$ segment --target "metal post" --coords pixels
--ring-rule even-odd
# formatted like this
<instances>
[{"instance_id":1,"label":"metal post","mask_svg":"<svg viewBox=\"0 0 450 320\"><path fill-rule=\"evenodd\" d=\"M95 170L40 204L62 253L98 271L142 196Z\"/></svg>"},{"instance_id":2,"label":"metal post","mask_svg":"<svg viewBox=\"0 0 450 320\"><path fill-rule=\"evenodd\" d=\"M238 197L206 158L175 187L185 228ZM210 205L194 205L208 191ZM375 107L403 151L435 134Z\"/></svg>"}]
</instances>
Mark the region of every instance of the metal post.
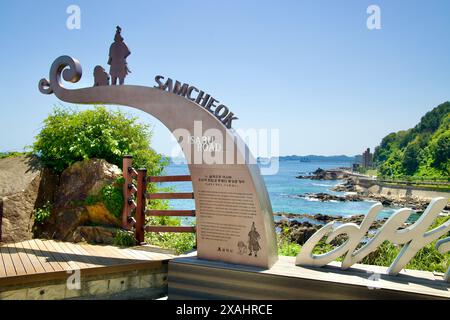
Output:
<instances>
[{"instance_id":1,"label":"metal post","mask_svg":"<svg viewBox=\"0 0 450 320\"><path fill-rule=\"evenodd\" d=\"M130 213L130 207L128 199L130 198L131 194L129 187L130 184L132 184L132 176L129 172L128 168L133 166L132 165L132 156L126 154L123 158L123 176L124 180L123 189L124 204L122 214L122 228L129 230L130 226L128 218Z\"/></svg>"},{"instance_id":2,"label":"metal post","mask_svg":"<svg viewBox=\"0 0 450 320\"><path fill-rule=\"evenodd\" d=\"M136 195L137 204L135 218L136 222L135 227L135 236L139 245L144 242L145 215L146 199L146 183L147 169L142 168L138 170L137 183L137 197Z\"/></svg>"}]
</instances>

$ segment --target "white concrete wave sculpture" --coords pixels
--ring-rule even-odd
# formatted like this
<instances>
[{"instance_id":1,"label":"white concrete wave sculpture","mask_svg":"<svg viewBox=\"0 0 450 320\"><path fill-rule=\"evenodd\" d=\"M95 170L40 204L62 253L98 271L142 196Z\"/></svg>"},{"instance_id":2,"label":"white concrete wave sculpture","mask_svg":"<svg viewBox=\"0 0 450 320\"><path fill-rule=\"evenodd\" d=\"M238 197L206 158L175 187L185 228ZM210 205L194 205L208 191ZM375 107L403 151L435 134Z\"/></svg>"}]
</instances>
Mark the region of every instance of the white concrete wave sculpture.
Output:
<instances>
[{"instance_id":1,"label":"white concrete wave sculpture","mask_svg":"<svg viewBox=\"0 0 450 320\"><path fill-rule=\"evenodd\" d=\"M404 268L420 249L432 242L446 235L450 230L450 220L431 230L430 227L446 205L448 200L442 197L433 199L419 219L407 228L399 229L407 220L413 210L406 208L400 209L390 216L380 229L362 247L356 249L366 235L370 227L383 207L380 203L374 204L359 226L354 223L338 225L334 222L328 223L311 236L303 246L296 258L296 265L321 267L345 255L342 265L343 270L349 268L375 250L385 241L389 241L395 244L404 246L388 270L389 274L396 275ZM313 250L322 238L327 237L326 242L329 243L340 235L346 236L347 240L342 244L331 251L323 254L313 254ZM450 251L450 237L437 241L436 248L442 253ZM445 275L445 280L450 282L450 266Z\"/></svg>"},{"instance_id":2,"label":"white concrete wave sculpture","mask_svg":"<svg viewBox=\"0 0 450 320\"><path fill-rule=\"evenodd\" d=\"M54 94L62 101L79 104L109 104L133 107L148 113L162 122L174 135L189 162L188 166L191 174L196 207L197 249L198 257L207 259L259 266L269 268L278 260L275 230L271 203L257 163L251 154L246 144L211 113L189 99L154 88L133 85L101 86L69 90L63 87L61 76L67 81L75 83L80 80L82 73L81 64L75 59L68 56L61 56L54 61L50 70L49 80L41 78L38 89L45 94ZM206 136L211 141L219 143L221 147L214 150L204 150L189 141L201 141ZM250 254L240 254L238 243L249 244ZM225 184L218 180L232 181ZM251 234L253 241L248 240Z\"/></svg>"}]
</instances>

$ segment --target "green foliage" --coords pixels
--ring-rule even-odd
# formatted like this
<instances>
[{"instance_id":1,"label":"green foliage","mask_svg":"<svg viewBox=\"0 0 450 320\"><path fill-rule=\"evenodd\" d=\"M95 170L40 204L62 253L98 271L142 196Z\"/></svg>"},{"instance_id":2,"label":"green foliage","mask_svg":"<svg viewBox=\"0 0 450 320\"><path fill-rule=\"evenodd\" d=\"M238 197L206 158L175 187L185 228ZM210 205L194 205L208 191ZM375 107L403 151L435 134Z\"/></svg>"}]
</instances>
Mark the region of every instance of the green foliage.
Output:
<instances>
[{"instance_id":1,"label":"green foliage","mask_svg":"<svg viewBox=\"0 0 450 320\"><path fill-rule=\"evenodd\" d=\"M402 165L407 175L413 175L416 171L419 165L420 161L420 152L421 150L419 144L414 142L410 142L406 147L404 152L402 161Z\"/></svg>"},{"instance_id":2,"label":"green foliage","mask_svg":"<svg viewBox=\"0 0 450 320\"><path fill-rule=\"evenodd\" d=\"M33 147L33 152L40 156L42 162L57 172L61 172L76 161L92 158L101 158L120 167L122 166L122 159L124 155L129 154L133 156L133 164L135 168L146 167L149 175L160 175L168 160L163 160L161 155L155 152L150 146L152 134L149 126L137 123L137 118L128 116L120 111L111 111L102 106L96 106L92 109L81 111L75 111L63 108L55 108L52 114L44 120L44 127L36 137Z\"/></svg>"},{"instance_id":3,"label":"green foliage","mask_svg":"<svg viewBox=\"0 0 450 320\"><path fill-rule=\"evenodd\" d=\"M301 246L298 244L289 240L289 229L286 225L280 232L277 236L278 254L284 256L295 256L299 253Z\"/></svg>"},{"instance_id":4,"label":"green foliage","mask_svg":"<svg viewBox=\"0 0 450 320\"><path fill-rule=\"evenodd\" d=\"M426 114L414 128L404 131L389 134L384 138L379 146L375 148L374 160L378 167L379 175L383 177L400 178L400 177L409 176L433 178L446 178L450 177L450 102L445 102Z\"/></svg>"},{"instance_id":5,"label":"green foliage","mask_svg":"<svg viewBox=\"0 0 450 320\"><path fill-rule=\"evenodd\" d=\"M37 208L34 212L34 219L36 223L43 224L51 215L52 205L50 201L47 201L41 208Z\"/></svg>"},{"instance_id":6,"label":"green foliage","mask_svg":"<svg viewBox=\"0 0 450 320\"><path fill-rule=\"evenodd\" d=\"M114 184L104 186L101 191L102 197L103 202L110 213L112 213L115 217L119 218L121 217L124 201L122 188L123 184L123 177L121 180Z\"/></svg>"},{"instance_id":7,"label":"green foliage","mask_svg":"<svg viewBox=\"0 0 450 320\"><path fill-rule=\"evenodd\" d=\"M114 240L114 244L118 246L120 246L127 247L136 245L136 241L135 238L134 233L129 231L123 230L119 230L115 233Z\"/></svg>"},{"instance_id":8,"label":"green foliage","mask_svg":"<svg viewBox=\"0 0 450 320\"><path fill-rule=\"evenodd\" d=\"M120 219L122 213L122 209L124 204L123 192L122 190L124 181L123 177L119 178L113 183L109 185L105 185L98 194L94 195L90 195L85 199L84 204L87 205L93 205L97 203L103 203L110 213L116 217Z\"/></svg>"},{"instance_id":9,"label":"green foliage","mask_svg":"<svg viewBox=\"0 0 450 320\"><path fill-rule=\"evenodd\" d=\"M0 159L15 157L28 154L26 153L28 152L21 152L14 151L10 152L0 152Z\"/></svg>"},{"instance_id":10,"label":"green foliage","mask_svg":"<svg viewBox=\"0 0 450 320\"><path fill-rule=\"evenodd\" d=\"M301 246L298 244L294 242L290 242L290 241L284 239L280 239L278 242L278 254L282 256L296 256L300 251Z\"/></svg>"},{"instance_id":11,"label":"green foliage","mask_svg":"<svg viewBox=\"0 0 450 320\"><path fill-rule=\"evenodd\" d=\"M147 243L161 247L174 250L178 254L184 253L190 251L195 247L196 243L196 237L194 233L159 233L151 232L145 234L145 239ZM181 226L182 222L181 218L177 217L170 217L163 216L159 217L151 217L147 218L147 224L151 225Z\"/></svg>"}]
</instances>

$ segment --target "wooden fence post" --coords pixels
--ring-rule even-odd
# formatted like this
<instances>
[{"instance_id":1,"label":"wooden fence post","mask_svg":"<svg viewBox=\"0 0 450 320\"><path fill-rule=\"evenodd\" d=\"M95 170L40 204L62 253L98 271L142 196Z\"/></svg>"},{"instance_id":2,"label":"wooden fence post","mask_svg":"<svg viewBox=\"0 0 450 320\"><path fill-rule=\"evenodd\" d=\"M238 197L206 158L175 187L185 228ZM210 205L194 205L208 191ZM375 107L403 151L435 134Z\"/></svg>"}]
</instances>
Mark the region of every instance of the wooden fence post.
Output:
<instances>
[{"instance_id":1,"label":"wooden fence post","mask_svg":"<svg viewBox=\"0 0 450 320\"><path fill-rule=\"evenodd\" d=\"M2 240L2 226L3 210L3 199L0 198L0 243Z\"/></svg>"},{"instance_id":2,"label":"wooden fence post","mask_svg":"<svg viewBox=\"0 0 450 320\"><path fill-rule=\"evenodd\" d=\"M131 191L129 187L132 184L133 178L129 171L129 168L132 167L132 156L126 154L123 158L123 172L124 182L123 187L124 203L122 215L122 228L129 230L130 228L129 217L130 213L130 209L129 200L131 196Z\"/></svg>"},{"instance_id":3,"label":"wooden fence post","mask_svg":"<svg viewBox=\"0 0 450 320\"><path fill-rule=\"evenodd\" d=\"M135 227L135 236L139 245L144 241L145 216L146 200L146 181L147 169L142 168L138 170L137 183L137 197L136 195L137 204L135 218L136 222Z\"/></svg>"}]
</instances>

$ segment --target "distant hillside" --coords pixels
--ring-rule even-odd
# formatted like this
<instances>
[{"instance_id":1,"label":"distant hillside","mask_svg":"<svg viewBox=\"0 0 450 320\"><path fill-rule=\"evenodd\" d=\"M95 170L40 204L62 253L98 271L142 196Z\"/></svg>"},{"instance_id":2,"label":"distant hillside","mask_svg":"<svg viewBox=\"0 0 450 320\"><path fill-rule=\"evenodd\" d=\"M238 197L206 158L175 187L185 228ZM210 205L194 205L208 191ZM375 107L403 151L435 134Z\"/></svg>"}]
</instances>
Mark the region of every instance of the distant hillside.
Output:
<instances>
[{"instance_id":1,"label":"distant hillside","mask_svg":"<svg viewBox=\"0 0 450 320\"><path fill-rule=\"evenodd\" d=\"M405 176L432 177L441 177L446 178L450 177L450 102L445 102L424 115L418 124L413 128L390 134L383 138L380 145L375 149L374 160L378 167L379 175L396 177Z\"/></svg>"},{"instance_id":2,"label":"distant hillside","mask_svg":"<svg viewBox=\"0 0 450 320\"><path fill-rule=\"evenodd\" d=\"M355 156L338 155L332 156L311 155L301 156L295 155L292 155L288 156L282 156L278 158L282 161L286 161L289 160L307 162L346 162L353 163L355 160Z\"/></svg>"},{"instance_id":3,"label":"distant hillside","mask_svg":"<svg viewBox=\"0 0 450 320\"><path fill-rule=\"evenodd\" d=\"M311 155L303 156L293 155L288 156L280 156L279 159L281 161L288 161L311 162L339 162L352 163L356 161L358 156L349 156L343 155L329 156ZM182 158L172 158L168 157L170 164L178 164L187 162ZM262 157L258 157L258 161L268 160L266 158Z\"/></svg>"}]
</instances>

